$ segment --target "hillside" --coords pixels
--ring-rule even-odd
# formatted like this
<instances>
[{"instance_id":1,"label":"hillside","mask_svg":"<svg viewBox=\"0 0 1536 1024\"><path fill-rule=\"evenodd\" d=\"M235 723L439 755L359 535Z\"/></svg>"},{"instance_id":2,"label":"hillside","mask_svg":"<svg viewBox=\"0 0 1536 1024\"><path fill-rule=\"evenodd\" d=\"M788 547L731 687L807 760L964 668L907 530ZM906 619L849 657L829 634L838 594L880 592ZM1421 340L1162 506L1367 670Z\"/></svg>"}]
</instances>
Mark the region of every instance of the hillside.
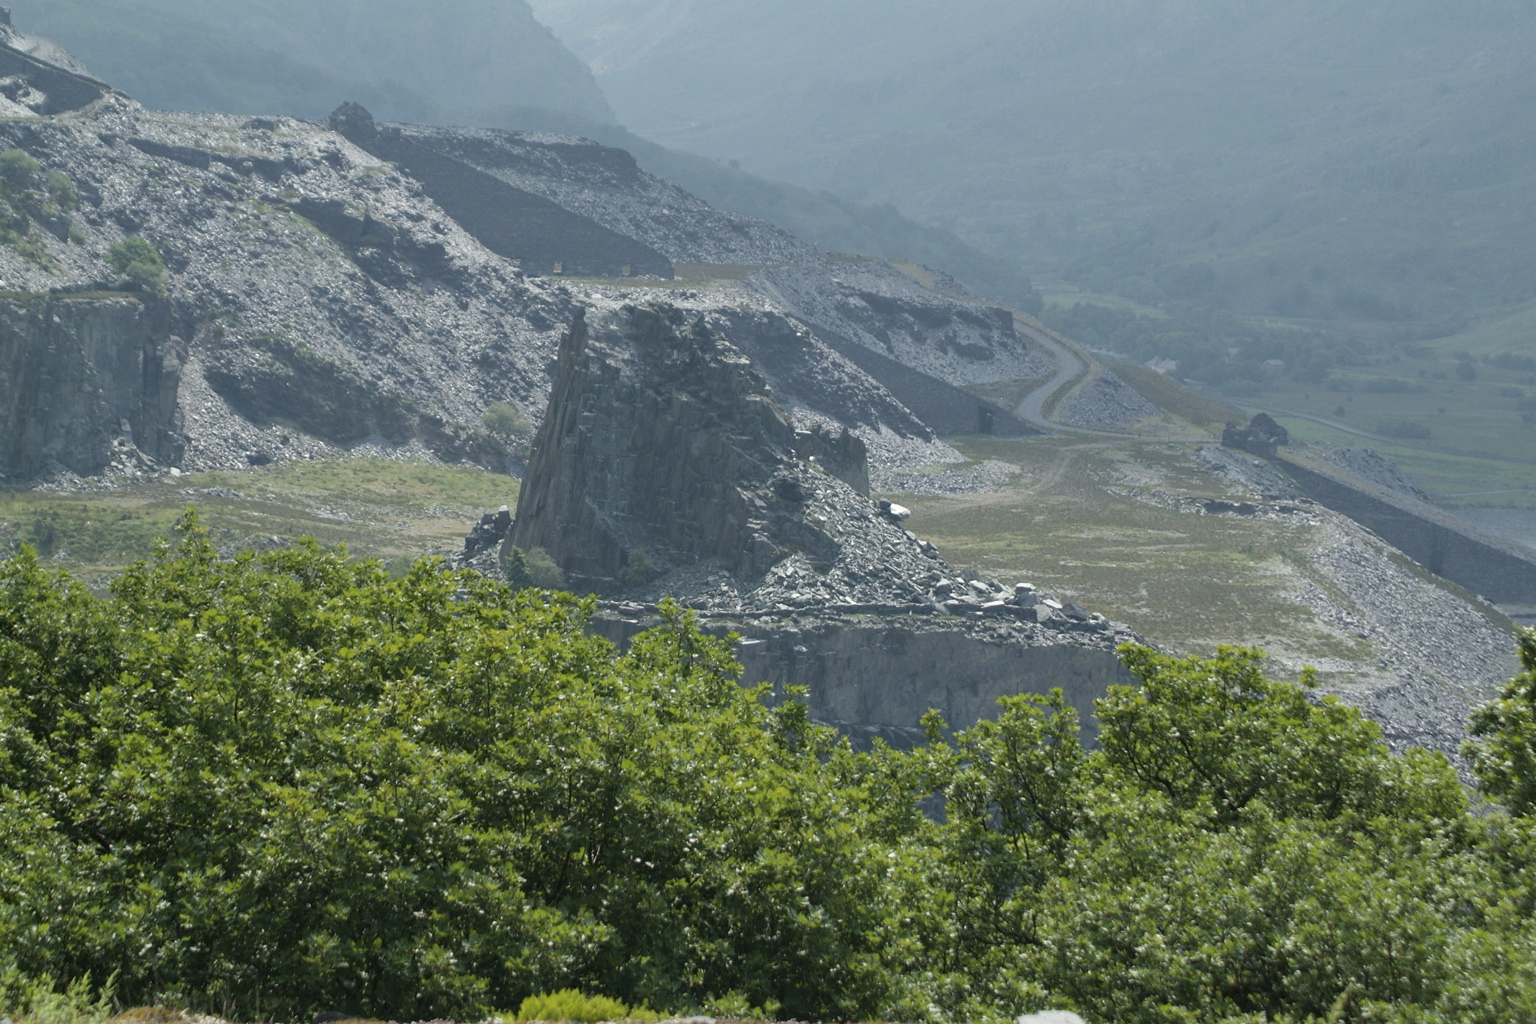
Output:
<instances>
[{"instance_id":1,"label":"hillside","mask_svg":"<svg viewBox=\"0 0 1536 1024\"><path fill-rule=\"evenodd\" d=\"M371 0L319 5L272 0L241 5L155 0L130 6L108 0L21 0L15 16L28 30L55 38L103 77L152 109L243 114L284 113L313 119L322 117L343 100L357 101L384 118L578 135L631 151L649 172L680 183L721 209L769 220L829 250L902 258L944 268L983 293L1033 309L1039 301L1017 261L982 252L944 229L918 224L889 207L854 203L827 193L769 180L714 160L658 145L621 128L587 68L530 16L526 4L489 4L467 0L428 8Z\"/></svg>"},{"instance_id":2,"label":"hillside","mask_svg":"<svg viewBox=\"0 0 1536 1024\"><path fill-rule=\"evenodd\" d=\"M952 229L972 244L1020 259L1037 279L1067 282L1156 304L1181 300L1255 315L1300 318L1358 337L1443 333L1531 298L1534 256L1525 240L1536 160L1530 61L1536 14L1528 4L1492 0L1453 8L1427 2L1339 5L1300 0L1238 8L1208 0L1155 3L982 2L937 6L920 2L823 4L794 0L742 5L666 0L537 0L534 11L592 65L622 121L641 136L859 202L889 202L921 222Z\"/></svg>"},{"instance_id":3,"label":"hillside","mask_svg":"<svg viewBox=\"0 0 1536 1024\"><path fill-rule=\"evenodd\" d=\"M13 17L29 31L57 39L98 74L149 107L240 114L286 114L319 119L344 100L360 101L385 117L444 123L474 123L480 110L521 106L540 107L601 122L611 120L611 110L588 70L535 20L524 0L446 0L428 5L390 0L330 0L322 4L285 0L141 0L130 5L110 0L17 0Z\"/></svg>"},{"instance_id":4,"label":"hillside","mask_svg":"<svg viewBox=\"0 0 1536 1024\"><path fill-rule=\"evenodd\" d=\"M1466 709L1508 672L1507 620L1485 603L1411 566L1387 573L1461 669L1453 673L1426 655L1384 661L1398 633L1363 597L1360 573L1326 553L1356 529L1323 508L1299 516L1290 495L1264 500L1283 529L1209 512L1271 493L1268 485L1227 481L1201 453L1228 411L1131 365L1113 374L1090 353L1016 312L971 298L944 274L903 262L828 254L772 225L722 211L644 171L629 153L568 136L378 122L358 105L339 107L327 125L287 118L151 112L91 81L24 63L38 108L85 89L77 109L0 119L0 144L19 218L0 250L1 381L9 394L0 473L46 492L8 494L0 539L41 545L60 561L107 572L131 559L187 498L208 506L221 544L278 546L309 532L387 557L451 550L482 506L510 505L550 397L557 348L583 315L597 322L655 308L729 344L758 373L790 432L854 438L867 454L866 488L943 500L910 501L965 559L960 584L923 558L898 567L899 531L872 526L868 496L822 521L846 523L852 571L829 571L825 552L779 583L698 575L686 544L666 591L744 615L742 595L761 590L753 625L776 638L808 616L868 674L874 657L860 638L891 614L922 616L892 631L962 634L975 615L989 637L1012 582L1036 576L1079 601L1084 624L1102 607L1159 643L1194 650L1270 636L1291 672L1310 659L1325 662L1327 685L1374 707L1395 738L1457 751ZM1102 542L1174 500L1166 527L1190 563L1222 567L1225 591L1191 584L1182 559L1103 563ZM906 679L908 702L875 701L853 721L911 732L931 696L925 663L911 657L879 670ZM1040 505L1035 479L1064 503L1065 528L1042 534L1006 519L977 537L964 511ZM1102 472L1097 457L1053 466L1042 430L1108 442L1124 482L1078 486ZM987 669L996 637L950 660L954 692L983 693L986 679L1026 677ZM1233 613L1208 620L1150 595L1269 594L1278 571L1289 581L1276 600L1215 602ZM1430 671L1444 680L1423 706L1395 703L1395 693ZM788 643L774 650L787 679L819 679ZM508 477L414 472L411 464L468 463ZM696 510L698 529L758 511ZM715 499L744 487L713 479L687 494ZM658 477L697 474L707 462L690 457ZM590 586L608 593L620 550ZM944 437L991 433L980 449ZM634 453L613 451L601 465L631 465ZM1018 649L1049 650L1043 632ZM1125 486L1151 488L1124 507ZM156 264L132 270L129 249ZM1366 545L1366 564L1393 556Z\"/></svg>"}]
</instances>

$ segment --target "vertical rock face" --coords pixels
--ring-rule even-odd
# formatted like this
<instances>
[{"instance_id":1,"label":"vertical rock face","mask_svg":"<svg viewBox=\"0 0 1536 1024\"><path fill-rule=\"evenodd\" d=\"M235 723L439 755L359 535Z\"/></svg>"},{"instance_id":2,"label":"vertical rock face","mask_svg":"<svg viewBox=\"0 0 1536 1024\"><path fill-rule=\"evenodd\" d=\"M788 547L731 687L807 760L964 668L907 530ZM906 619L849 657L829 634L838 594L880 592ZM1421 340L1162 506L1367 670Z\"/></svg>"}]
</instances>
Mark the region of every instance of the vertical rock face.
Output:
<instances>
[{"instance_id":1,"label":"vertical rock face","mask_svg":"<svg viewBox=\"0 0 1536 1024\"><path fill-rule=\"evenodd\" d=\"M688 322L675 307L628 307L578 318L562 343L550 405L525 476L510 542L522 548L544 547L576 583L601 589L631 565L638 550L657 571L706 560L721 563L744 578L759 574L794 550L824 562L836 556L839 543L806 515L806 479L825 460L825 474L868 486L863 444L849 434L837 439L814 433L798 436L748 359L701 321Z\"/></svg>"},{"instance_id":2,"label":"vertical rock face","mask_svg":"<svg viewBox=\"0 0 1536 1024\"><path fill-rule=\"evenodd\" d=\"M13 397L0 414L0 476L22 482L61 467L82 476L95 474L128 455L176 463L183 449L176 418L182 354L177 344L166 335L161 312L132 298L94 299L39 298L0 301L0 392Z\"/></svg>"}]
</instances>

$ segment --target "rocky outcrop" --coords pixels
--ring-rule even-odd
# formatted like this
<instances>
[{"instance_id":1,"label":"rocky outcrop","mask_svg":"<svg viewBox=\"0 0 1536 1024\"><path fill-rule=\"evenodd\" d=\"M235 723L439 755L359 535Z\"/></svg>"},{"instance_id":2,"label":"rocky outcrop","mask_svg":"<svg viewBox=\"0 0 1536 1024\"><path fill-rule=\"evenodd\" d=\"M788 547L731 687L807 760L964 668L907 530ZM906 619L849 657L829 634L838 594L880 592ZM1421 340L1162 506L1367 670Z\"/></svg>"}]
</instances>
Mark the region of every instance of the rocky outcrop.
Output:
<instances>
[{"instance_id":1,"label":"rocky outcrop","mask_svg":"<svg viewBox=\"0 0 1536 1024\"><path fill-rule=\"evenodd\" d=\"M1223 432L1222 445L1227 448L1243 451L1266 458L1273 458L1277 455L1278 447L1289 443L1289 433L1268 415L1261 412L1254 417L1246 427L1232 422L1226 424Z\"/></svg>"},{"instance_id":2,"label":"rocky outcrop","mask_svg":"<svg viewBox=\"0 0 1536 1024\"><path fill-rule=\"evenodd\" d=\"M168 333L164 305L146 305L135 297L93 298L18 296L0 299L0 393L10 396L0 412L0 478L24 482L39 476L67 472L83 477L99 474L117 462L126 471L145 469L158 462L176 464L185 448L176 407L185 347Z\"/></svg>"},{"instance_id":3,"label":"rocky outcrop","mask_svg":"<svg viewBox=\"0 0 1536 1024\"><path fill-rule=\"evenodd\" d=\"M642 558L657 573L700 562L720 562L742 577L758 576L793 551L825 564L834 558L838 542L807 513L807 476L816 472L815 457L833 460L826 473L868 483L861 444L847 435L834 441L813 433L798 435L747 358L699 319L688 324L678 309L629 307L577 319L562 343L549 410L535 439L510 542L522 548L545 547L576 585L608 590Z\"/></svg>"},{"instance_id":4,"label":"rocky outcrop","mask_svg":"<svg viewBox=\"0 0 1536 1024\"><path fill-rule=\"evenodd\" d=\"M938 706L954 724L965 725L991 713L998 696L1062 686L1085 712L1108 685L1129 681L1114 650L1132 635L1102 617L1019 584L1009 587L948 567L935 547L903 528L906 509L869 499L863 445L849 433L795 432L747 355L703 321L670 306L595 308L576 320L562 343L551 402L537 437L507 544L547 549L575 587L608 594L594 627L620 643L656 621L650 607L667 595L700 612L707 629L739 632L746 681L808 687L812 713L855 734L902 742L916 736L923 711Z\"/></svg>"},{"instance_id":5,"label":"rocky outcrop","mask_svg":"<svg viewBox=\"0 0 1536 1024\"><path fill-rule=\"evenodd\" d=\"M9 9L0 7L0 116L52 115L80 109L96 102L112 92L111 88L86 74L84 68L51 42L21 33L12 26Z\"/></svg>"}]
</instances>

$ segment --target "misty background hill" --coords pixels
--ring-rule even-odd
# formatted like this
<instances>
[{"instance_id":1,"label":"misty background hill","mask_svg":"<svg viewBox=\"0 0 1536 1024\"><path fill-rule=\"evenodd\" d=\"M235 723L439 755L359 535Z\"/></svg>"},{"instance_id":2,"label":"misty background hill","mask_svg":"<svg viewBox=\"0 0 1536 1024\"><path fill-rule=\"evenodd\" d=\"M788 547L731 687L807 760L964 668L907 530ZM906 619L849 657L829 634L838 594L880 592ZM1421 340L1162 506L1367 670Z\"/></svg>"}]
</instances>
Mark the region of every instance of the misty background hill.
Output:
<instances>
[{"instance_id":1,"label":"misty background hill","mask_svg":"<svg viewBox=\"0 0 1536 1024\"><path fill-rule=\"evenodd\" d=\"M1180 302L1314 322L1355 335L1423 338L1450 333L1536 296L1536 257L1528 243L1536 198L1536 76L1531 75L1536 5L1522 0L1465 3L1182 0L853 0L833 5L804 0L726 3L697 0L534 0L535 13L593 67L621 122L656 142L739 163L746 170L861 202L889 203L924 224L950 229L979 248L1020 260L1034 276L1154 304Z\"/></svg>"},{"instance_id":2,"label":"misty background hill","mask_svg":"<svg viewBox=\"0 0 1536 1024\"><path fill-rule=\"evenodd\" d=\"M343 98L355 99L389 119L456 123L483 120L500 107L533 106L600 122L613 120L612 112L587 67L550 34L521 0L435 0L430 4L389 0L84 0L18 0L12 6L16 23L33 32L59 40L97 74L151 108L324 117Z\"/></svg>"}]
</instances>

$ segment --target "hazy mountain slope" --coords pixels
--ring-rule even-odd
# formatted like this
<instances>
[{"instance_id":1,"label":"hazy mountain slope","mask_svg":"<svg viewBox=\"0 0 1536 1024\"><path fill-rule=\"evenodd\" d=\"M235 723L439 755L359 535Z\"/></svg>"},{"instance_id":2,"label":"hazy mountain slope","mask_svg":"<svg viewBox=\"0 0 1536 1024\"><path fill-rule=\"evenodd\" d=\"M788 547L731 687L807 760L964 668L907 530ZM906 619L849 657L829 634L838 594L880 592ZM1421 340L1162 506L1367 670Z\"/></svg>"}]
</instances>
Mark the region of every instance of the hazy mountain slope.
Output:
<instances>
[{"instance_id":1,"label":"hazy mountain slope","mask_svg":"<svg viewBox=\"0 0 1536 1024\"><path fill-rule=\"evenodd\" d=\"M241 0L18 0L15 19L30 31L55 37L103 77L150 106L166 109L204 109L235 113L285 113L319 118L344 99L357 99L387 118L464 122L482 108L509 105L541 106L599 120L612 120L612 113L588 70L538 23L523 0L442 0L428 5L398 0Z\"/></svg>"},{"instance_id":2,"label":"hazy mountain slope","mask_svg":"<svg viewBox=\"0 0 1536 1024\"><path fill-rule=\"evenodd\" d=\"M829 251L911 260L947 272L987 298L1010 302L1030 312L1038 312L1041 300L1018 259L983 251L948 230L912 220L890 205L857 203L827 192L771 180L719 161L655 143L619 125L604 125L539 109L521 108L492 112L485 124L514 130L555 132L586 137L630 152L644 170L679 184L716 207L769 221Z\"/></svg>"},{"instance_id":3,"label":"hazy mountain slope","mask_svg":"<svg viewBox=\"0 0 1536 1024\"><path fill-rule=\"evenodd\" d=\"M358 101L382 118L578 134L632 151L645 169L679 183L720 208L769 220L829 250L905 258L943 269L990 296L1034 309L1039 303L1017 260L982 252L945 230L915 223L888 207L855 204L832 195L763 179L707 158L658 146L612 123L615 118L587 68L529 14L526 3L494 4L476 0L408 7L395 0L357 0L319 5L272 0L237 5L222 0L194 3L189 0L20 0L15 17L29 31L53 35L100 75L151 108L252 114L280 112L319 119L344 98Z\"/></svg>"},{"instance_id":4,"label":"hazy mountain slope","mask_svg":"<svg viewBox=\"0 0 1536 1024\"><path fill-rule=\"evenodd\" d=\"M1027 257L1031 269L1156 301L1188 297L1254 312L1325 318L1441 320L1528 298L1536 260L1526 243L1536 160L1536 116L1529 56L1536 36L1536 7L1524 2L1347 4L1292 0L1260 5L1198 0L1035 0L934 5L915 0L857 0L837 5L782 0L747 5L678 0L535 0L535 12L594 66L622 121L656 141L740 162L752 171L866 201L889 201L920 220L953 228L973 243ZM1173 267L1209 262L1215 274L1180 275Z\"/></svg>"}]
</instances>

